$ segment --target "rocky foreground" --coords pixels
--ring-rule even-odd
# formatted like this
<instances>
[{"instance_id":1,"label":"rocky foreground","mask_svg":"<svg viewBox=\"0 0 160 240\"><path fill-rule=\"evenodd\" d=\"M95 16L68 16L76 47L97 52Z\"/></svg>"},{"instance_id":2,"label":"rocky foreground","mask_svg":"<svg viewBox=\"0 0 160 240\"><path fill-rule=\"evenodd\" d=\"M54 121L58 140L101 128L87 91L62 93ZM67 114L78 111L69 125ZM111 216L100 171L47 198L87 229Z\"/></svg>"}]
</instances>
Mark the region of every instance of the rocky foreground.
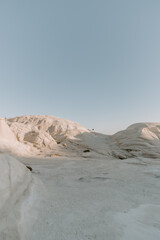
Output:
<instances>
[{"instance_id":1,"label":"rocky foreground","mask_svg":"<svg viewBox=\"0 0 160 240\"><path fill-rule=\"evenodd\" d=\"M122 131L111 136L93 132L71 121L49 116L24 116L9 119L0 119L0 166L1 170L0 179L0 239L5 240L69 240L85 240L89 239L108 240L141 240L145 239L160 240L160 140L160 123L143 123L135 124Z\"/></svg>"}]
</instances>

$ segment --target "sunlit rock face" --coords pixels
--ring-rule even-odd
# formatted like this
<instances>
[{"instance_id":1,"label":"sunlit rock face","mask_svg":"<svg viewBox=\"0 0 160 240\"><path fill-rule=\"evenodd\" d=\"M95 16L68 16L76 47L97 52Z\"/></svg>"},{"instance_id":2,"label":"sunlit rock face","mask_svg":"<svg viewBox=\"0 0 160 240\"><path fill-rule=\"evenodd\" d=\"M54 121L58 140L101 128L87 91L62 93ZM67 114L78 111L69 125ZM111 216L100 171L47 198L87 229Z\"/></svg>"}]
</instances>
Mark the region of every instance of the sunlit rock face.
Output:
<instances>
[{"instance_id":1,"label":"sunlit rock face","mask_svg":"<svg viewBox=\"0 0 160 240\"><path fill-rule=\"evenodd\" d=\"M51 137L57 141L62 141L67 138L71 138L77 135L85 132L89 132L90 131L77 123L74 122L69 120L63 119L57 117L49 116L40 116L34 115L36 116L25 116L8 119L9 124L10 124L14 131L15 126L14 123L16 123L21 124L18 126L22 126L31 130L38 132L38 131L43 132L47 132ZM18 128L17 131L18 133Z\"/></svg>"},{"instance_id":2,"label":"sunlit rock face","mask_svg":"<svg viewBox=\"0 0 160 240\"><path fill-rule=\"evenodd\" d=\"M0 122L0 139L2 139L10 144L8 148L15 152L25 156L25 155L40 156L44 157L49 156L51 157L56 156L83 156L87 154L87 156L103 156L113 158L123 159L140 156L152 158L160 158L160 123L139 123L131 125L125 130L119 132L111 136L90 131L77 123L56 117L50 116L36 116L24 116L12 118L5 120L3 118ZM84 152L86 149L90 151L88 154Z\"/></svg>"},{"instance_id":3,"label":"sunlit rock face","mask_svg":"<svg viewBox=\"0 0 160 240\"><path fill-rule=\"evenodd\" d=\"M159 158L160 156L160 123L138 123L130 126L125 130L117 133L112 136L112 138L116 143L119 147L121 149L126 151L129 155L134 156L142 156L152 158Z\"/></svg>"},{"instance_id":4,"label":"sunlit rock face","mask_svg":"<svg viewBox=\"0 0 160 240\"><path fill-rule=\"evenodd\" d=\"M16 140L16 138L14 134L10 128L9 127L5 119L4 118L0 118L0 142L6 142L4 141L8 142L6 141L13 142L13 144Z\"/></svg>"}]
</instances>

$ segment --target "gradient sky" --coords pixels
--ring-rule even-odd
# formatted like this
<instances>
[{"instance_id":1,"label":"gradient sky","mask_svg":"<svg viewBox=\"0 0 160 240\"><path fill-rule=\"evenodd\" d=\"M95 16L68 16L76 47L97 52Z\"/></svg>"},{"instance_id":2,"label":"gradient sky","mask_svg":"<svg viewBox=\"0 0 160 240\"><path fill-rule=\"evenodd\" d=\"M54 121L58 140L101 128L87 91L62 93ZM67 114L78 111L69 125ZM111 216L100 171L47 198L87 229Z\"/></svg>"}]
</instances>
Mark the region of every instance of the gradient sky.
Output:
<instances>
[{"instance_id":1,"label":"gradient sky","mask_svg":"<svg viewBox=\"0 0 160 240\"><path fill-rule=\"evenodd\" d=\"M109 133L125 128L132 123L146 121L160 121L160 0L25 0L0 0L0 115L10 117L29 114L41 114L57 116L75 121L88 128Z\"/></svg>"}]
</instances>

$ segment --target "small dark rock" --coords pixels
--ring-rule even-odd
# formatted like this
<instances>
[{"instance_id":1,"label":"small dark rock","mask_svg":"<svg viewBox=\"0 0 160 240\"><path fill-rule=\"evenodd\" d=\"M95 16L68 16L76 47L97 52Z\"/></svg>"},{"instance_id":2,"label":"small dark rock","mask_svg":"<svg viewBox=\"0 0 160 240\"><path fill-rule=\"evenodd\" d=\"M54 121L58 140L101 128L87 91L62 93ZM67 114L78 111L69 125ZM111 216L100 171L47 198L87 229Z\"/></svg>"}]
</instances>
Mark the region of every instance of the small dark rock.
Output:
<instances>
[{"instance_id":1,"label":"small dark rock","mask_svg":"<svg viewBox=\"0 0 160 240\"><path fill-rule=\"evenodd\" d=\"M86 152L84 153L89 152L90 152L90 150L85 150L82 152Z\"/></svg>"},{"instance_id":2,"label":"small dark rock","mask_svg":"<svg viewBox=\"0 0 160 240\"><path fill-rule=\"evenodd\" d=\"M32 171L32 168L29 166L25 166L31 171Z\"/></svg>"},{"instance_id":3,"label":"small dark rock","mask_svg":"<svg viewBox=\"0 0 160 240\"><path fill-rule=\"evenodd\" d=\"M85 179L82 177L77 180L82 181Z\"/></svg>"},{"instance_id":4,"label":"small dark rock","mask_svg":"<svg viewBox=\"0 0 160 240\"><path fill-rule=\"evenodd\" d=\"M125 158L127 157L122 156L117 157L121 160L127 159Z\"/></svg>"}]
</instances>

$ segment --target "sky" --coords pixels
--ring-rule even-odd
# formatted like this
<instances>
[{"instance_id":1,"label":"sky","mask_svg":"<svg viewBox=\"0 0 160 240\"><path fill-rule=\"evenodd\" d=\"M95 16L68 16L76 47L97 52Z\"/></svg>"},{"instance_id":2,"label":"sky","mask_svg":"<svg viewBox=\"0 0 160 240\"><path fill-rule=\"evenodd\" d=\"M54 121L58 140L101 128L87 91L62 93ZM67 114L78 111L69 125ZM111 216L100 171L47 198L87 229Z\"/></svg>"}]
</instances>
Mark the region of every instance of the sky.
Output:
<instances>
[{"instance_id":1,"label":"sky","mask_svg":"<svg viewBox=\"0 0 160 240\"><path fill-rule=\"evenodd\" d=\"M51 115L75 121L90 129L110 134L123 129L133 123L147 121L160 121L160 113L159 109L160 103L160 0L50 0L0 0L0 117L11 117L23 115Z\"/></svg>"}]
</instances>

